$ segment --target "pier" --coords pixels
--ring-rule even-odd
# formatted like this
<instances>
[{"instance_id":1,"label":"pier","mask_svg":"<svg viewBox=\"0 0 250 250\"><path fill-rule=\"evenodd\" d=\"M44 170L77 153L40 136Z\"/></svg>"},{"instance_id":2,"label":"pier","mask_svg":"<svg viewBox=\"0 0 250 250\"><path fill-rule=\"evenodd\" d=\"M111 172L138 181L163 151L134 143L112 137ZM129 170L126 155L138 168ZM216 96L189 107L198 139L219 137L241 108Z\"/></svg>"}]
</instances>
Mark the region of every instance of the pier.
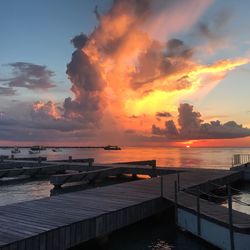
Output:
<instances>
[{"instance_id":1,"label":"pier","mask_svg":"<svg viewBox=\"0 0 250 250\"><path fill-rule=\"evenodd\" d=\"M32 160L27 160L25 157L25 160L21 159L22 160L6 160L0 163L0 180L4 177L17 177L23 175L31 176L32 177L40 175L51 175L59 173L64 173L68 170L72 170L80 172L83 171L99 169L99 167L92 167L94 160L93 158L81 159L77 161L73 162L63 161L53 162L45 161L41 161L39 157L37 161ZM105 168L105 166L102 167Z\"/></svg>"},{"instance_id":2,"label":"pier","mask_svg":"<svg viewBox=\"0 0 250 250\"><path fill-rule=\"evenodd\" d=\"M175 207L176 225L222 249L247 249L250 244L250 215L238 212L210 201L197 196L197 190L204 193L208 193L216 189L216 185L222 186L230 184L243 178L242 171L174 168L159 168L155 165L150 166L133 162L127 162L123 164L96 164L98 170L84 171L75 176L94 175L95 171L105 176L124 173L135 174L147 174L155 177L143 180L139 180L64 194L32 201L17 203L0 207L0 250L6 250L15 249L28 250L41 249L51 250L67 249L89 240L109 234L114 231L166 210L170 207ZM233 221L230 222L228 215L231 210Z\"/></svg>"}]
</instances>

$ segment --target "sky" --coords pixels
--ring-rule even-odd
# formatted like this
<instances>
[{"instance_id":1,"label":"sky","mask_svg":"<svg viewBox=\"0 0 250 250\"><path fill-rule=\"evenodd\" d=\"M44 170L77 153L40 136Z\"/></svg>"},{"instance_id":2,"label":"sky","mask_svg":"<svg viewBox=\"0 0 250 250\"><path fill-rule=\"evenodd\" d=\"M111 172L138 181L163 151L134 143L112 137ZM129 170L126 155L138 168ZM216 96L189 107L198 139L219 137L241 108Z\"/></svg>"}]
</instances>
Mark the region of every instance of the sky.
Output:
<instances>
[{"instance_id":1,"label":"sky","mask_svg":"<svg viewBox=\"0 0 250 250\"><path fill-rule=\"evenodd\" d=\"M250 147L250 86L248 81L250 74L250 18L249 14L250 2L246 0L233 1L205 0L153 0L56 0L52 1L14 0L10 1L2 0L0 4L0 28L1 32L0 55L0 145L30 145L36 143L51 145L102 145L113 144L121 145L219 147Z\"/></svg>"}]
</instances>

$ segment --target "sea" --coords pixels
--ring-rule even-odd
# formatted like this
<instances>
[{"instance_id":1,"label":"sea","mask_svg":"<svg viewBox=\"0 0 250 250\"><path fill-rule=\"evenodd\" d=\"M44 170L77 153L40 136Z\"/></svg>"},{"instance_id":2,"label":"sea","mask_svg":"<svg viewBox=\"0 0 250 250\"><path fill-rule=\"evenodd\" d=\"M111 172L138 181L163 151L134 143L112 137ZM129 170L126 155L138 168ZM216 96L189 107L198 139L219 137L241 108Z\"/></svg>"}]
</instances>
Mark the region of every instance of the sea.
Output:
<instances>
[{"instance_id":1,"label":"sea","mask_svg":"<svg viewBox=\"0 0 250 250\"><path fill-rule=\"evenodd\" d=\"M250 148L197 148L141 147L122 147L122 150L108 150L93 148L61 148L59 152L54 152L49 148L40 152L38 156L45 156L50 160L56 160L67 159L71 155L73 159L82 158L94 158L96 163L109 163L156 159L158 167L173 167L178 168L182 167L193 168L202 168L229 169L232 165L232 158L234 154L250 154ZM146 220L118 231L111 234L108 243L103 246L88 245L80 246L76 249L89 249L130 250L151 249L155 250L166 249L190 249L194 250L203 249L215 249L203 242L198 240L187 233L180 230L170 223L166 224L161 220ZM55 195L53 188L48 179L40 179L17 181L11 179L6 181L6 180L0 182L0 206L25 201L38 199ZM250 203L250 194L246 193L250 190L250 184L246 183L241 188L243 193L237 194L237 198ZM250 213L249 207L233 204L233 208L246 213ZM21 157L30 157L29 149L20 149L21 153L15 155L16 158ZM8 148L0 150L0 155L11 155L11 149ZM66 192L72 192L85 187L70 187Z\"/></svg>"}]
</instances>

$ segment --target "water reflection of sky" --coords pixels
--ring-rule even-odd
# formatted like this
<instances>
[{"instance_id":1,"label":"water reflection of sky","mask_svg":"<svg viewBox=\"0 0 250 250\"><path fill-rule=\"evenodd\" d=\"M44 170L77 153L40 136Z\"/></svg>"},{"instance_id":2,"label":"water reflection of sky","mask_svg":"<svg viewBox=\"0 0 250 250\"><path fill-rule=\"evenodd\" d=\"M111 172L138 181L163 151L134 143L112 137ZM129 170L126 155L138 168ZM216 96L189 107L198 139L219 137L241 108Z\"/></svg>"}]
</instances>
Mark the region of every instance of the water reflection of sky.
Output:
<instances>
[{"instance_id":1,"label":"water reflection of sky","mask_svg":"<svg viewBox=\"0 0 250 250\"><path fill-rule=\"evenodd\" d=\"M248 182L243 182L245 183L241 183L239 187L236 188L241 191L236 194L233 195L233 197L232 208L237 211L248 214L250 215L250 183ZM228 204L226 203L225 202L224 206L228 207Z\"/></svg>"},{"instance_id":2,"label":"water reflection of sky","mask_svg":"<svg viewBox=\"0 0 250 250\"><path fill-rule=\"evenodd\" d=\"M53 152L50 148L37 155L46 156L51 160L62 159L68 158L69 154L74 158L95 158L95 162L107 163L123 161L128 161L143 160L156 159L158 166L177 167L191 167L206 168L229 169L231 165L232 154L241 153L249 153L250 149L244 148L175 148L153 147L126 147L121 150L115 151L108 151L101 149L64 149L60 152ZM37 181L18 183L10 185L0 185L0 205L41 198L50 196L50 191L52 188L48 180L37 180ZM28 150L29 149L21 149L21 154L17 154L16 157L25 157L30 156ZM11 149L0 149L0 155L11 155Z\"/></svg>"},{"instance_id":3,"label":"water reflection of sky","mask_svg":"<svg viewBox=\"0 0 250 250\"><path fill-rule=\"evenodd\" d=\"M141 160L156 159L159 166L182 167L218 168L230 168L233 154L244 153L250 153L250 148L176 148L154 147L125 147L121 150L113 151L109 151L101 149L64 149L60 152L52 152L51 148L41 152L39 155L46 156L51 160L60 159L65 159L70 155L74 158L88 158L90 157L95 158L95 162L103 162L107 163L121 161L128 161ZM28 149L21 149L21 154L16 154L16 157L26 156L38 156L36 155L29 155ZM0 155L11 155L11 150L9 149L0 149Z\"/></svg>"}]
</instances>

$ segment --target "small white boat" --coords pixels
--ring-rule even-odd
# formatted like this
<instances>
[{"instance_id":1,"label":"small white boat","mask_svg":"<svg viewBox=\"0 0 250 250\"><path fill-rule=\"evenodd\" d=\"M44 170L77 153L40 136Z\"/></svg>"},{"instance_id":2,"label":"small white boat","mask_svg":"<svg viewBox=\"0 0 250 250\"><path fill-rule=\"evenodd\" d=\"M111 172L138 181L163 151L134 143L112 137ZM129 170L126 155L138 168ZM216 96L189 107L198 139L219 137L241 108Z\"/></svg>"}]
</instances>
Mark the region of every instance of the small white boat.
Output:
<instances>
[{"instance_id":1,"label":"small white boat","mask_svg":"<svg viewBox=\"0 0 250 250\"><path fill-rule=\"evenodd\" d=\"M40 152L41 151L37 151L29 150L29 154L39 154Z\"/></svg>"},{"instance_id":2,"label":"small white boat","mask_svg":"<svg viewBox=\"0 0 250 250\"><path fill-rule=\"evenodd\" d=\"M63 151L59 148L53 148L52 151L55 152L61 152Z\"/></svg>"},{"instance_id":3,"label":"small white boat","mask_svg":"<svg viewBox=\"0 0 250 250\"><path fill-rule=\"evenodd\" d=\"M109 146L106 146L105 145L104 150L121 150L121 148L117 146L115 146L107 145Z\"/></svg>"},{"instance_id":4,"label":"small white boat","mask_svg":"<svg viewBox=\"0 0 250 250\"><path fill-rule=\"evenodd\" d=\"M11 149L11 153L15 154L20 153L21 153L20 149L17 147L15 147L12 151Z\"/></svg>"}]
</instances>

